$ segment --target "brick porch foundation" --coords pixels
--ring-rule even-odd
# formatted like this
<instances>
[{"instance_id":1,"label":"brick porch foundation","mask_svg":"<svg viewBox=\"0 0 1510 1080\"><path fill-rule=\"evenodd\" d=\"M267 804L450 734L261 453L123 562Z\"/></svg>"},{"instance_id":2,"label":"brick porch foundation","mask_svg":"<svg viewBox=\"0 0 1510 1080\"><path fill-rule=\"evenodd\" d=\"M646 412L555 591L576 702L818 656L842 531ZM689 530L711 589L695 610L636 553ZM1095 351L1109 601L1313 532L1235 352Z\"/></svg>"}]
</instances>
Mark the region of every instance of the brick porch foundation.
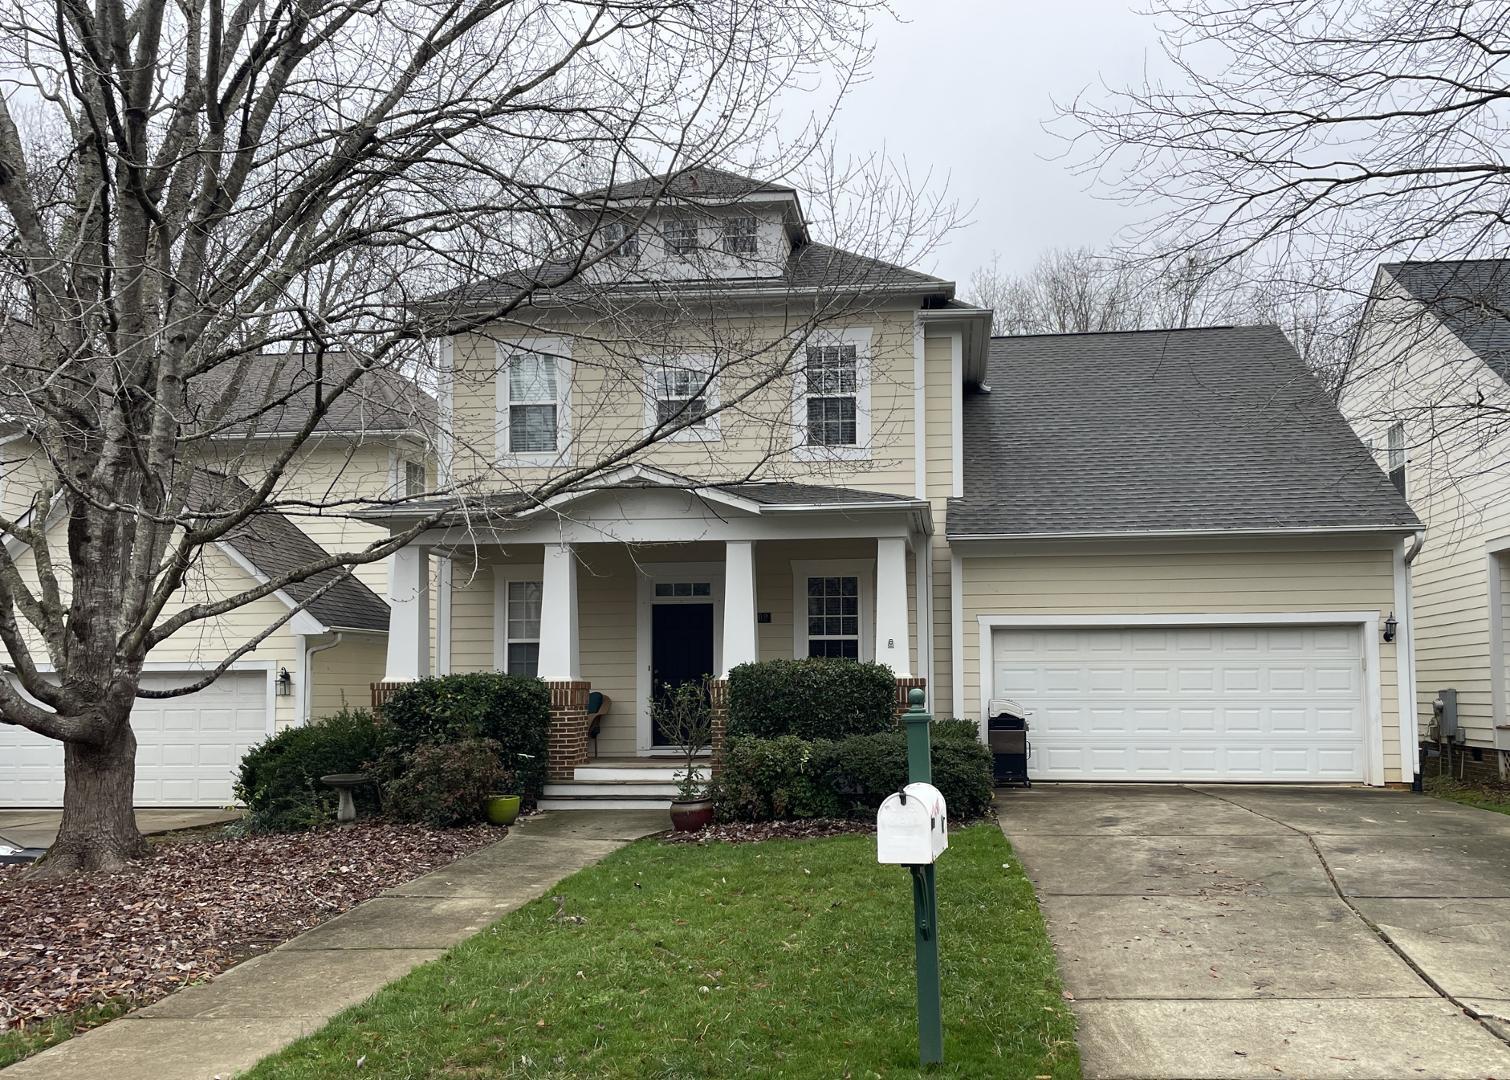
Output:
<instances>
[{"instance_id":1,"label":"brick porch foundation","mask_svg":"<svg viewBox=\"0 0 1510 1080\"><path fill-rule=\"evenodd\" d=\"M583 680L568 681L547 681L550 697L550 712L548 766L548 777L552 782L572 781L576 767L586 764L588 747L588 717L586 705L591 683Z\"/></svg>"}]
</instances>

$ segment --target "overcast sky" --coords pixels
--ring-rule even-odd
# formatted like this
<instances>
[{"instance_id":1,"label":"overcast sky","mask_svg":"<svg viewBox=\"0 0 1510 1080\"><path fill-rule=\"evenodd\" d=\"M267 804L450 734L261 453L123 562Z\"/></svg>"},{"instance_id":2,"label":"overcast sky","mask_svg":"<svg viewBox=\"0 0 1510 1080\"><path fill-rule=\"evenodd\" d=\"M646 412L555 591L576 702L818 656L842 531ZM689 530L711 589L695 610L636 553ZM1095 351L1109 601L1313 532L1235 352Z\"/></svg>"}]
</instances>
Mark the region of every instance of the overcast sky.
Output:
<instances>
[{"instance_id":1,"label":"overcast sky","mask_svg":"<svg viewBox=\"0 0 1510 1080\"><path fill-rule=\"evenodd\" d=\"M1067 100L1088 85L1096 94L1101 79L1118 85L1140 78L1146 61L1157 65L1158 45L1152 20L1133 11L1133 0L1061 0L1032 3L1021 0L896 0L896 12L906 22L878 21L873 79L851 92L839 124L840 150L859 157L884 147L891 158L905 159L915 177L931 167L963 207L974 207L969 223L924 269L964 283L973 269L999 252L1004 270L1026 270L1047 247L1101 246L1142 213L1110 201L1056 159L1063 146L1041 126L1053 116L1053 100Z\"/></svg>"}]
</instances>

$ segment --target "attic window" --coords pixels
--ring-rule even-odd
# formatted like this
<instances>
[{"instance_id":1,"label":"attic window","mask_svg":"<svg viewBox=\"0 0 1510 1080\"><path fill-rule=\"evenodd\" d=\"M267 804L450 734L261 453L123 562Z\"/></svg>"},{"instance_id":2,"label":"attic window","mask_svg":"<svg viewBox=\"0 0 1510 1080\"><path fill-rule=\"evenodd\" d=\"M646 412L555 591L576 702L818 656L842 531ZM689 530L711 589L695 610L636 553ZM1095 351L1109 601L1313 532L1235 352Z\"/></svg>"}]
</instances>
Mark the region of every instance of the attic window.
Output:
<instances>
[{"instance_id":1,"label":"attic window","mask_svg":"<svg viewBox=\"0 0 1510 1080\"><path fill-rule=\"evenodd\" d=\"M624 223L610 223L604 227L603 233L608 256L614 258L629 259L636 258L639 254L639 236Z\"/></svg>"},{"instance_id":2,"label":"attic window","mask_svg":"<svg viewBox=\"0 0 1510 1080\"><path fill-rule=\"evenodd\" d=\"M726 219L723 223L722 243L724 252L730 254L755 254L757 250L757 219L753 216L740 216Z\"/></svg>"},{"instance_id":3,"label":"attic window","mask_svg":"<svg viewBox=\"0 0 1510 1080\"><path fill-rule=\"evenodd\" d=\"M1387 466L1389 478L1396 489L1403 497L1406 493L1406 455L1404 422L1394 422L1387 430Z\"/></svg>"},{"instance_id":4,"label":"attic window","mask_svg":"<svg viewBox=\"0 0 1510 1080\"><path fill-rule=\"evenodd\" d=\"M689 255L698 248L698 225L696 219L685 217L668 219L664 227L664 239L668 253L681 256Z\"/></svg>"}]
</instances>

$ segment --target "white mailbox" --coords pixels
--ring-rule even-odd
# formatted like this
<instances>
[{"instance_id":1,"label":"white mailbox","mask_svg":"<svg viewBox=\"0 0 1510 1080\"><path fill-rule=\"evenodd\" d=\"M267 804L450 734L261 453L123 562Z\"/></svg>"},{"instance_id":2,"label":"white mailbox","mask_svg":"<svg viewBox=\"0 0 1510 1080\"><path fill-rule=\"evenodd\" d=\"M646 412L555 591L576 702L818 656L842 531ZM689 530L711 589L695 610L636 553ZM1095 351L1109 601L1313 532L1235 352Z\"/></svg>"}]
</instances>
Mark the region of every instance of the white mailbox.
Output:
<instances>
[{"instance_id":1,"label":"white mailbox","mask_svg":"<svg viewBox=\"0 0 1510 1080\"><path fill-rule=\"evenodd\" d=\"M947 809L942 793L930 783L910 783L900 792L887 796L877 813L877 847L879 864L922 865L934 863L948 845Z\"/></svg>"}]
</instances>

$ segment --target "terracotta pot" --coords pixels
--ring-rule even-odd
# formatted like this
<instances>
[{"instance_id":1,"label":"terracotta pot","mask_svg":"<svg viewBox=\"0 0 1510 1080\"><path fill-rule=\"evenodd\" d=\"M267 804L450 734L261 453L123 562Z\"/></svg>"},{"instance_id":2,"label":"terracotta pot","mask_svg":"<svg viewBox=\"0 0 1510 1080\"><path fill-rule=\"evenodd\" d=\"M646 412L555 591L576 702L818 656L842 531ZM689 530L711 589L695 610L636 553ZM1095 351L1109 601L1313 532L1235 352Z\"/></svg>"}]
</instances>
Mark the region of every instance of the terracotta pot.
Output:
<instances>
[{"instance_id":1,"label":"terracotta pot","mask_svg":"<svg viewBox=\"0 0 1510 1080\"><path fill-rule=\"evenodd\" d=\"M694 832L712 823L714 815L714 804L712 800L704 798L695 800L674 800L669 809L674 830L680 832Z\"/></svg>"},{"instance_id":2,"label":"terracotta pot","mask_svg":"<svg viewBox=\"0 0 1510 1080\"><path fill-rule=\"evenodd\" d=\"M488 797L486 803L486 815L489 822L496 825L507 826L512 824L516 819L519 813L521 805L521 795L494 795Z\"/></svg>"}]
</instances>

